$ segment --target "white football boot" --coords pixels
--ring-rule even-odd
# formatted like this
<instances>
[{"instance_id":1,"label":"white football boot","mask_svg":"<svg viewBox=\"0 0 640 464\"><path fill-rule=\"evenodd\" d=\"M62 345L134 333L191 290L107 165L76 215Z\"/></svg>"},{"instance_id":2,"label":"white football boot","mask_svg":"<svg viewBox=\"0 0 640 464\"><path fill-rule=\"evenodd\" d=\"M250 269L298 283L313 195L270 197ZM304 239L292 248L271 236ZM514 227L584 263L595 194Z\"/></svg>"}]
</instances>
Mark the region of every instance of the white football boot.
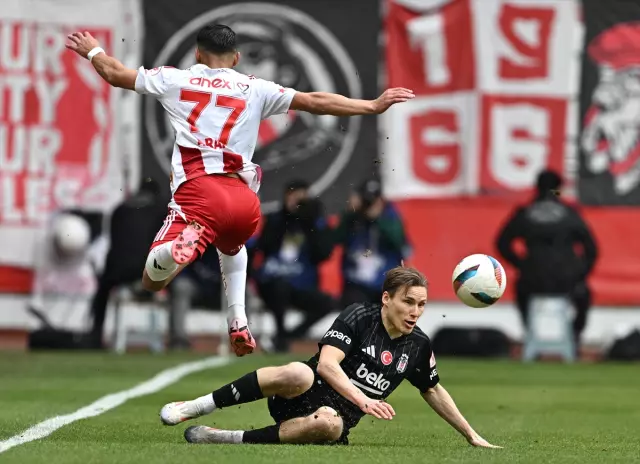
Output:
<instances>
[{"instance_id":1,"label":"white football boot","mask_svg":"<svg viewBox=\"0 0 640 464\"><path fill-rule=\"evenodd\" d=\"M242 443L244 431L238 431L222 430L204 426L190 426L185 430L184 435L186 441L195 444L238 444Z\"/></svg>"},{"instance_id":2,"label":"white football boot","mask_svg":"<svg viewBox=\"0 0 640 464\"><path fill-rule=\"evenodd\" d=\"M183 401L179 402L174 402L166 404L161 410L159 415L163 424L171 426L179 424L188 420L200 417L206 414L202 408L199 405L197 401Z\"/></svg>"}]
</instances>

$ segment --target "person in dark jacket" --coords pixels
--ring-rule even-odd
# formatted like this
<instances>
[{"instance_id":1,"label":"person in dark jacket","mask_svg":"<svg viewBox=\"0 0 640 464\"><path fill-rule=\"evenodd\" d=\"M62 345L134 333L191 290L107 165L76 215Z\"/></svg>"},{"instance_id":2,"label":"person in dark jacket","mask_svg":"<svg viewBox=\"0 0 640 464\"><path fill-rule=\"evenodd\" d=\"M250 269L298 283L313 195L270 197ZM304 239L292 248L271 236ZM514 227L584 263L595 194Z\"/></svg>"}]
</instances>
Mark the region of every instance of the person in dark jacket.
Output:
<instances>
[{"instance_id":1,"label":"person in dark jacket","mask_svg":"<svg viewBox=\"0 0 640 464\"><path fill-rule=\"evenodd\" d=\"M376 179L368 179L359 186L350 199L350 209L343 213L339 225L334 232L335 243L344 247L342 263L343 284L342 305L347 306L352 303L363 302L378 303L381 297L380 289L387 271L399 265L409 257L411 251L401 218L393 204L383 198L381 183Z\"/></svg>"},{"instance_id":2,"label":"person in dark jacket","mask_svg":"<svg viewBox=\"0 0 640 464\"><path fill-rule=\"evenodd\" d=\"M187 319L189 313L195 306L212 311L222 311L221 301L222 295L222 279L217 251L213 245L209 245L201 256L195 260L173 279L168 288L170 307L168 329L168 345L171 350L190 350L192 345L187 330Z\"/></svg>"},{"instance_id":3,"label":"person in dark jacket","mask_svg":"<svg viewBox=\"0 0 640 464\"><path fill-rule=\"evenodd\" d=\"M336 308L337 304L332 297L319 289L319 275L318 266L330 256L333 246L321 203L316 199L310 199L308 195L308 183L301 181L293 181L286 187L282 209L266 215L263 227L256 241L251 254L261 252L263 256L263 263L252 275L256 282L259 295L275 318L277 332L274 341L275 351L287 351L292 340L304 337L307 331L318 321ZM304 313L304 320L292 330L286 330L284 322L286 311L293 307Z\"/></svg>"},{"instance_id":4,"label":"person in dark jacket","mask_svg":"<svg viewBox=\"0 0 640 464\"><path fill-rule=\"evenodd\" d=\"M118 286L136 283L140 280L140 275L145 264L147 254L159 227L167 215L166 200L161 197L160 186L156 181L150 178L145 178L137 192L118 206L114 211L111 217L109 238L112 245L108 252L104 269L100 277L97 291L93 298L91 306L92 320L92 327L89 337L89 346L98 349L103 348L102 341L103 330L108 303L112 290Z\"/></svg>"},{"instance_id":5,"label":"person in dark jacket","mask_svg":"<svg viewBox=\"0 0 640 464\"><path fill-rule=\"evenodd\" d=\"M561 294L569 296L575 306L576 314L573 324L576 346L578 348L581 334L586 325L588 311L591 304L591 292L587 283L587 278L594 266L597 255L597 247L592 234L577 210L565 203L559 198L562 178L554 171L547 170L540 173L537 180L537 194L531 203L516 210L500 232L497 241L497 247L502 257L519 271L515 289L518 308L526 327L528 320L529 301L533 294ZM527 249L525 256L519 256L514 249L513 244L516 239L522 239ZM577 245L580 252L576 252Z\"/></svg>"}]
</instances>

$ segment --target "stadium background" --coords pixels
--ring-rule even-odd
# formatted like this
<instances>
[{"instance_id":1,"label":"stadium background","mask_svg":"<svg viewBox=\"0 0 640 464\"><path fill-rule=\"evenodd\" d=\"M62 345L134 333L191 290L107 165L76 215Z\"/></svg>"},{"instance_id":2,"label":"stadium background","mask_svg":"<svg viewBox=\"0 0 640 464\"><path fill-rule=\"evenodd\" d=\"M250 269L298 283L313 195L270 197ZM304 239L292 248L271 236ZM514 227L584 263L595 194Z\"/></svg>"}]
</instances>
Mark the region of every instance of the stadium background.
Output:
<instances>
[{"instance_id":1,"label":"stadium background","mask_svg":"<svg viewBox=\"0 0 640 464\"><path fill-rule=\"evenodd\" d=\"M562 171L568 182L567 195L579 205L595 234L601 251L592 280L595 304L584 339L602 344L619 324L638 322L640 301L639 188L637 182L622 193L613 188L618 172L591 173L580 141L600 74L596 63L586 51L596 34L613 30L609 54L640 56L635 48L640 7L629 2L552 0L538 1L461 0L325 1L232 2L101 0L94 3L6 0L0 13L2 105L0 116L0 327L21 331L35 325L24 309L34 264L36 239L46 230L48 214L65 207L107 213L133 189L142 175L166 181L167 142L172 136L155 101L110 88L93 75L88 63L63 50L64 33L72 28L85 28L96 34L107 50L130 66L189 65L195 31L203 22L225 20L243 31L245 40L267 40L274 54L252 68L306 90L314 87L372 99L386 86L408 86L417 93L413 102L393 108L382 117L335 120L323 128L309 127L293 135L269 120L262 127L257 158L265 167L265 182L261 194L266 211L276 207L283 184L293 177L306 177L334 215L342 210L351 187L373 173L382 177L385 195L398 205L415 251L410 261L429 275L432 315L426 315L424 325L466 324L499 327L515 338L522 336L509 289L501 303L485 311L471 311L457 303L450 287L450 272L461 257L476 252L496 254L493 244L497 230L515 205L528 199L536 173L545 165ZM339 293L338 252L323 270L323 288ZM636 142L623 157L622 170L633 178L639 150ZM622 125L639 126L640 115L611 115ZM618 23L630 24L627 30L615 32ZM640 98L630 89L628 99ZM69 325L83 323L72 317Z\"/></svg>"},{"instance_id":2,"label":"stadium background","mask_svg":"<svg viewBox=\"0 0 640 464\"><path fill-rule=\"evenodd\" d=\"M325 119L321 128L298 125L299 132L289 134L278 120L264 122L257 157L266 168L262 197L266 211L275 208L284 184L292 177L306 176L334 216L343 211L351 187L372 174L382 177L385 195L397 203L414 247L411 262L426 272L431 282L429 306L419 325L431 336L443 327L498 328L516 342L523 338L510 287L497 305L482 310L465 308L454 297L450 283L452 269L462 256L477 252L493 253L496 231L515 205L527 200L537 170L547 165L562 171L569 184L565 195L578 205L596 235L601 253L591 280L596 298L583 339L602 353L621 328L640 327L640 226L638 172L640 112L603 112L593 103L594 91L606 77L625 83L621 96L632 110L639 102L640 4L627 0L279 0L245 2L225 0L1 0L0 7L0 412L0 461L8 463L165 462L224 462L387 463L401 456L416 462L576 463L638 462L640 447L634 425L640 422L637 394L640 372L636 363L582 362L573 364L438 356L438 373L472 426L491 442L506 447L496 452L471 448L420 400L406 381L389 399L398 415L390 422L362 420L349 447L246 446L185 447L181 427L160 427L157 412L165 402L197 397L259 367L303 359L306 354L206 357L202 352L152 353L25 352L29 332L42 326L27 310L40 241L49 230L51 214L66 208L108 215L147 175L159 180L168 192L165 155L171 135L154 101L104 85L87 61L63 50L66 32L85 28L96 35L107 50L130 66L188 65L199 21L229 20L249 43L256 42L253 73L305 89L334 90L353 97L374 98L388 85L413 87L418 98L377 118ZM264 403L258 402L228 409L196 423L236 429L260 427L271 423ZM87 329L87 308L62 304L46 310L56 326L76 330ZM223 314L194 310L186 326L193 337L227 331ZM337 295L339 249L323 269L323 287ZM611 149L620 163L597 175L588 169L595 155ZM584 148L582 139L596 121L609 122L610 136ZM146 311L133 305L123 311L132 328L147 325ZM333 318L329 314L313 331L319 337ZM113 320L110 312L105 338L112 336ZM251 316L255 329L269 319ZM609 75L600 71L602 62L610 63Z\"/></svg>"}]
</instances>

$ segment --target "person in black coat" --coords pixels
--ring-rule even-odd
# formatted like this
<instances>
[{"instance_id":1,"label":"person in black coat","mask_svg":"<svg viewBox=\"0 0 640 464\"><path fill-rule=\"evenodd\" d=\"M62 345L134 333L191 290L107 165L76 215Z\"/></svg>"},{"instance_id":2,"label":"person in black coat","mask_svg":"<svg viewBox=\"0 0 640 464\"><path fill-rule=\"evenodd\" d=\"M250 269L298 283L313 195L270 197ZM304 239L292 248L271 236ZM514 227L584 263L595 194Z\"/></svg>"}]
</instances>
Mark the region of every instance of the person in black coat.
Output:
<instances>
[{"instance_id":1,"label":"person in black coat","mask_svg":"<svg viewBox=\"0 0 640 464\"><path fill-rule=\"evenodd\" d=\"M142 181L140 188L136 193L116 207L111 217L109 234L110 248L106 257L105 267L99 279L98 287L91 304L92 326L88 339L89 348L103 349L102 339L103 330L109 298L113 289L121 285L137 283L144 268L147 254L159 227L167 215L166 199L162 197L159 184L151 178L147 178Z\"/></svg>"},{"instance_id":2,"label":"person in black coat","mask_svg":"<svg viewBox=\"0 0 640 464\"><path fill-rule=\"evenodd\" d=\"M587 283L587 277L592 272L597 256L597 247L592 233L576 209L565 203L559 198L562 179L555 171L547 170L540 173L537 180L537 195L528 205L517 208L498 235L497 247L503 258L517 269L519 274L516 284L516 302L526 327L528 320L528 312L530 299L533 294L566 295L573 301L576 313L573 325L575 341L578 348L581 334L586 325L588 311L591 304L591 292ZM513 242L517 239L523 239L527 251L524 256L518 256L513 247Z\"/></svg>"},{"instance_id":3,"label":"person in black coat","mask_svg":"<svg viewBox=\"0 0 640 464\"><path fill-rule=\"evenodd\" d=\"M309 329L324 316L336 309L337 304L331 296L319 289L319 265L330 257L333 247L332 237L320 201L308 196L308 183L301 181L292 181L285 189L282 208L265 216L264 225L258 237L250 242L251 256L260 251L263 256L263 264L251 275L256 282L259 295L276 320L276 335L274 341L274 347L276 351L286 352L291 341L304 337ZM286 311L294 307L303 313L305 319L296 327L287 331L284 322Z\"/></svg>"}]
</instances>

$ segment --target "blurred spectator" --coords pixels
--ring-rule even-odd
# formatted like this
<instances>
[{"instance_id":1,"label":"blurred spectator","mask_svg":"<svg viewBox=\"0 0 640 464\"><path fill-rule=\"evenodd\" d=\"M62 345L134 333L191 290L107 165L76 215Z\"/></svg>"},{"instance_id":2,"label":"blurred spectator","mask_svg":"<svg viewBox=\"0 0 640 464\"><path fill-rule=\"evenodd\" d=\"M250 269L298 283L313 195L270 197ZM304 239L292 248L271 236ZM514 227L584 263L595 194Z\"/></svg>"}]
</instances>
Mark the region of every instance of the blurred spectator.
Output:
<instances>
[{"instance_id":1,"label":"blurred spectator","mask_svg":"<svg viewBox=\"0 0 640 464\"><path fill-rule=\"evenodd\" d=\"M186 320L188 312L196 305L211 310L221 310L222 285L218 253L214 246L210 246L201 257L185 268L170 284L168 288L170 296L169 331L169 348L174 350L179 349L190 349L190 343L186 328Z\"/></svg>"},{"instance_id":2,"label":"blurred spectator","mask_svg":"<svg viewBox=\"0 0 640 464\"><path fill-rule=\"evenodd\" d=\"M576 347L579 346L580 336L586 324L588 310L591 303L591 293L587 283L587 278L594 266L597 254L595 241L587 225L575 209L559 199L562 178L554 171L544 171L539 174L537 182L537 194L531 203L517 209L500 232L497 241L498 250L506 261L512 264L519 272L516 288L517 305L522 317L523 325L527 326L529 298L535 294L561 294L569 296L575 306L576 314L573 325ZM517 239L522 239L526 247L526 254L520 257L513 248L513 242ZM576 252L576 244L581 248L580 254Z\"/></svg>"},{"instance_id":3,"label":"blurred spectator","mask_svg":"<svg viewBox=\"0 0 640 464\"><path fill-rule=\"evenodd\" d=\"M343 306L362 301L377 302L381 297L381 290L385 272L399 264L408 257L410 249L401 219L394 206L383 198L380 181L371 179L362 183L349 199L349 209L342 215L340 223L335 232L335 242L344 246L342 269L344 283L342 301Z\"/></svg>"},{"instance_id":4,"label":"blurred spectator","mask_svg":"<svg viewBox=\"0 0 640 464\"><path fill-rule=\"evenodd\" d=\"M74 300L83 300L95 292L96 284L95 274L90 255L91 231L88 222L78 215L66 212L54 215L47 233L43 240L38 244L34 269L34 278L31 298L29 302L28 308L46 327L51 328L50 320L46 313L55 305L61 302L70 310Z\"/></svg>"},{"instance_id":5,"label":"blurred spectator","mask_svg":"<svg viewBox=\"0 0 640 464\"><path fill-rule=\"evenodd\" d=\"M161 197L159 185L153 180L148 178L143 181L138 192L127 199L114 210L110 222L110 246L103 271L99 281L98 289L93 299L91 308L93 319L93 323L90 335L90 344L92 348L102 348L102 336L107 307L111 291L115 288L122 285L136 284L141 278L149 248L157 232L167 213L166 201Z\"/></svg>"},{"instance_id":6,"label":"blurred spectator","mask_svg":"<svg viewBox=\"0 0 640 464\"><path fill-rule=\"evenodd\" d=\"M318 265L329 258L333 247L330 233L323 215L323 207L319 200L308 198L308 183L301 181L295 181L286 186L282 210L266 215L263 228L255 243L255 252L261 252L263 256L263 263L254 274L259 296L274 316L276 323L276 336L273 343L276 351L287 351L291 341L297 338L302 338L315 323L336 308L336 303L331 296L318 289L319 283ZM296 327L291 330L286 330L284 320L286 311L293 307L304 313L304 320Z\"/></svg>"}]
</instances>

